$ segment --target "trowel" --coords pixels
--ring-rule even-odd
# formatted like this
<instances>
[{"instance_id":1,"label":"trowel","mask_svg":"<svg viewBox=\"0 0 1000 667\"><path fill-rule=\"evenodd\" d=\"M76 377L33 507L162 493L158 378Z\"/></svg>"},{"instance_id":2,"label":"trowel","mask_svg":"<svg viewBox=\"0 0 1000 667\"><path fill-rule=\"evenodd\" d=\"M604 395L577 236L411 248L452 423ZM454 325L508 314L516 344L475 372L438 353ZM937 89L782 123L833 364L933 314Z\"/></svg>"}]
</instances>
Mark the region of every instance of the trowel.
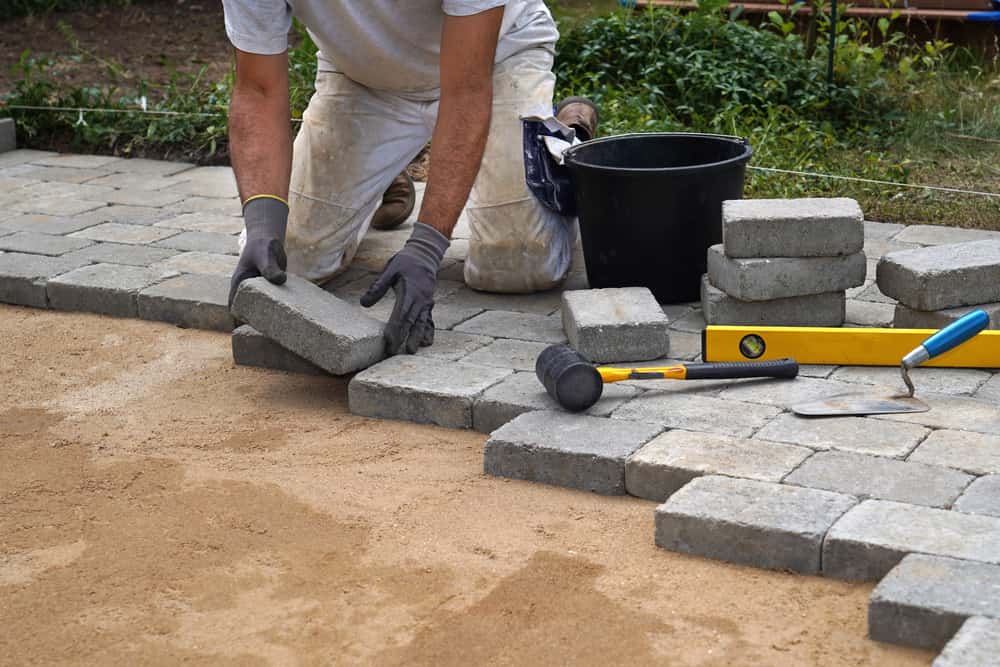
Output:
<instances>
[{"instance_id":1,"label":"trowel","mask_svg":"<svg viewBox=\"0 0 1000 667\"><path fill-rule=\"evenodd\" d=\"M926 412L930 409L926 403L914 397L915 387L908 373L911 369L958 346L972 338L989 325L989 317L985 311L978 309L970 312L929 337L902 358L900 367L903 381L907 389L907 393L890 396L880 396L857 393L843 394L793 405L791 410L799 415L816 417Z\"/></svg>"}]
</instances>

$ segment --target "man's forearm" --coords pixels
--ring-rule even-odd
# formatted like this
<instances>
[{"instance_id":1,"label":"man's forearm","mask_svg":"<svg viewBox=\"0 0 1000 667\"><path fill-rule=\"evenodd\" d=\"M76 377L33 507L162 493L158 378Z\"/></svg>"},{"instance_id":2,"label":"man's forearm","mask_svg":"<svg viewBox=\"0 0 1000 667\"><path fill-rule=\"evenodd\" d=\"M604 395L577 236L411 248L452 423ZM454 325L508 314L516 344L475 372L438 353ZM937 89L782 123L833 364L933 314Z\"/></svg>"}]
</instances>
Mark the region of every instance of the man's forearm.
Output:
<instances>
[{"instance_id":1,"label":"man's forearm","mask_svg":"<svg viewBox=\"0 0 1000 667\"><path fill-rule=\"evenodd\" d=\"M264 90L251 86L237 86L233 93L230 108L230 145L231 159L242 201L257 194L276 195L287 200L291 168L291 140L289 103L287 90Z\"/></svg>"}]
</instances>

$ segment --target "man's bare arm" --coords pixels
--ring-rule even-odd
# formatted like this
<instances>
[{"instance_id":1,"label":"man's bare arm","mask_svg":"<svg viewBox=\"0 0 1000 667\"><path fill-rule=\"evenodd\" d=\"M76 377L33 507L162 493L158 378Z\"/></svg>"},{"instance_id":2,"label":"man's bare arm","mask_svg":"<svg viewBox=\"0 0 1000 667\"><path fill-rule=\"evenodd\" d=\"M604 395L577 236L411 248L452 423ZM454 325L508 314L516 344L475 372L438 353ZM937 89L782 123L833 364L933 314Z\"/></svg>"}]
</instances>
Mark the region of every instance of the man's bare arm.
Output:
<instances>
[{"instance_id":1,"label":"man's bare arm","mask_svg":"<svg viewBox=\"0 0 1000 667\"><path fill-rule=\"evenodd\" d=\"M445 16L441 42L441 95L437 121L432 139L432 159L427 189L419 216L420 221L433 227L449 238L468 197L478 171L489 133L493 92L492 83L494 59L503 12L503 6L470 16Z\"/></svg>"}]
</instances>

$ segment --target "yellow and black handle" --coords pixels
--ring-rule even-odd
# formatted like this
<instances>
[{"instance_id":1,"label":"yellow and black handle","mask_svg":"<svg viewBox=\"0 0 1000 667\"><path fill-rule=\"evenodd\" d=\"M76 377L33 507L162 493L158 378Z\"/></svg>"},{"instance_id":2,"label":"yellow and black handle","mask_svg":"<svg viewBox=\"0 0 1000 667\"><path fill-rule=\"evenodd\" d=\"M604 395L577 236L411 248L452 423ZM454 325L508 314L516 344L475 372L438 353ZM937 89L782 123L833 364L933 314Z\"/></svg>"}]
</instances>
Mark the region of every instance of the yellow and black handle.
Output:
<instances>
[{"instance_id":1,"label":"yellow and black handle","mask_svg":"<svg viewBox=\"0 0 1000 667\"><path fill-rule=\"evenodd\" d=\"M761 362L689 363L663 367L639 367L635 368L597 367L596 369L605 384L627 380L642 380L661 379L684 380L757 378L795 378L798 373L798 363L794 359L787 358Z\"/></svg>"}]
</instances>

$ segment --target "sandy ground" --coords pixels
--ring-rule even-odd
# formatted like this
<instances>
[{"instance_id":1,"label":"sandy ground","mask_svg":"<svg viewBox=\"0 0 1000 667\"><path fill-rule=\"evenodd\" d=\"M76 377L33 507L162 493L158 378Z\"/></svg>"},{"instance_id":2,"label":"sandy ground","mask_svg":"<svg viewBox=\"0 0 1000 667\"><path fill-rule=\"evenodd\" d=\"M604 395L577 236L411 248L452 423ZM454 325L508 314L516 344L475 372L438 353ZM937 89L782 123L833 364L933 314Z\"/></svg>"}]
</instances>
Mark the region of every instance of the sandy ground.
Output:
<instances>
[{"instance_id":1,"label":"sandy ground","mask_svg":"<svg viewBox=\"0 0 1000 667\"><path fill-rule=\"evenodd\" d=\"M653 504L485 477L480 470L483 435L358 418L346 412L346 382L233 367L227 336L149 323L0 306L0 629L0 663L383 664L453 664L868 665L928 665L933 655L874 643L865 638L868 587L732 566L660 551L652 543Z\"/></svg>"}]
</instances>

